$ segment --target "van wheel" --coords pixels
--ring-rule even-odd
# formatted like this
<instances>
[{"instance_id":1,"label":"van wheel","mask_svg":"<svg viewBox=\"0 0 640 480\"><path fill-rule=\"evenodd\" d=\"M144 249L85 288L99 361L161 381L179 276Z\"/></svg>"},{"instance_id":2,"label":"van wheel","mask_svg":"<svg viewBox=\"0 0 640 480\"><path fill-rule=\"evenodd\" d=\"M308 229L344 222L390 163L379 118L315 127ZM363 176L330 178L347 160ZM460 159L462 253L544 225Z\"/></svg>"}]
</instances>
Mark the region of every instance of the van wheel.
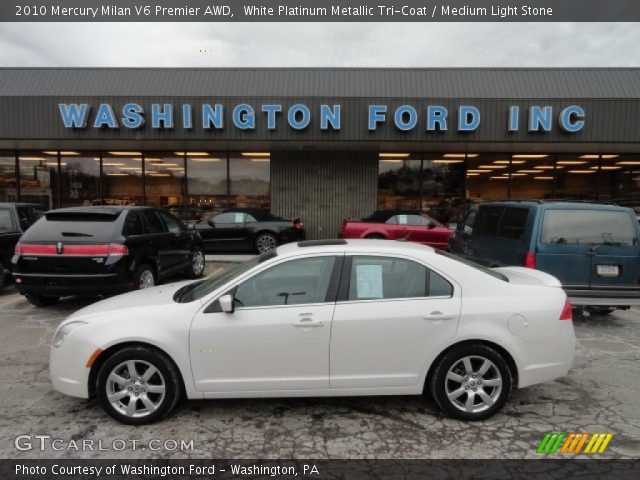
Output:
<instances>
[{"instance_id":1,"label":"van wheel","mask_svg":"<svg viewBox=\"0 0 640 480\"><path fill-rule=\"evenodd\" d=\"M132 425L139 425L152 423L166 416L174 409L182 395L181 381L177 369L167 356L155 350L139 346L123 348L107 359L100 369L97 378L97 396L105 412L119 422Z\"/></svg>"},{"instance_id":2,"label":"van wheel","mask_svg":"<svg viewBox=\"0 0 640 480\"><path fill-rule=\"evenodd\" d=\"M32 295L25 295L26 299L33 305L37 307L42 307L51 306L59 302L60 297L56 296Z\"/></svg>"},{"instance_id":3,"label":"van wheel","mask_svg":"<svg viewBox=\"0 0 640 480\"><path fill-rule=\"evenodd\" d=\"M154 271L152 267L147 264L141 264L136 268L134 275L134 288L138 290L154 287L156 284L156 276Z\"/></svg>"},{"instance_id":4,"label":"van wheel","mask_svg":"<svg viewBox=\"0 0 640 480\"><path fill-rule=\"evenodd\" d=\"M190 265L185 271L185 275L189 278L197 278L202 276L204 272L205 268L205 256L204 252L201 248L197 247L192 251Z\"/></svg>"},{"instance_id":5,"label":"van wheel","mask_svg":"<svg viewBox=\"0 0 640 480\"><path fill-rule=\"evenodd\" d=\"M433 397L441 408L450 416L462 420L476 421L487 419L499 411L505 404L510 394L513 380L511 372L505 360L497 351L490 347L482 344L468 344L453 349L444 355L435 366L431 379L430 389Z\"/></svg>"}]
</instances>

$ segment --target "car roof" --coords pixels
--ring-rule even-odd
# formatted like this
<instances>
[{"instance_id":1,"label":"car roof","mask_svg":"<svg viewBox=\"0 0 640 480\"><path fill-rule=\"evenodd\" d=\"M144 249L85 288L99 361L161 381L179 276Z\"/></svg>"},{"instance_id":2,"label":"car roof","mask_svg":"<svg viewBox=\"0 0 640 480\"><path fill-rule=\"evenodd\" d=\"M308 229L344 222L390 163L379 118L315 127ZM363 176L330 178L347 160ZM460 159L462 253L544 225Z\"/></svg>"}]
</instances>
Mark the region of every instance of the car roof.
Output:
<instances>
[{"instance_id":1,"label":"car roof","mask_svg":"<svg viewBox=\"0 0 640 480\"><path fill-rule=\"evenodd\" d=\"M606 210L628 210L628 208L611 203L604 203L562 200L538 200L532 199L530 200L510 200L490 201L479 204L478 207L492 206L502 206L506 205L515 206L531 206L543 208L554 207L559 207L573 209L582 209L586 208Z\"/></svg>"},{"instance_id":2,"label":"car roof","mask_svg":"<svg viewBox=\"0 0 640 480\"><path fill-rule=\"evenodd\" d=\"M274 220L279 218L266 210L254 208L243 208L237 207L235 208L229 208L222 211L221 213L235 213L233 212L242 213L246 213L251 215L258 220Z\"/></svg>"},{"instance_id":3,"label":"car roof","mask_svg":"<svg viewBox=\"0 0 640 480\"><path fill-rule=\"evenodd\" d=\"M126 210L140 210L144 209L153 208L148 206L136 206L128 205L126 206L92 206L70 207L63 208L52 210L46 213L96 213L113 214L119 213Z\"/></svg>"},{"instance_id":4,"label":"car roof","mask_svg":"<svg viewBox=\"0 0 640 480\"><path fill-rule=\"evenodd\" d=\"M26 207L36 207L47 208L43 206L43 205L35 203L17 202L0 202L0 206L5 206Z\"/></svg>"},{"instance_id":5,"label":"car roof","mask_svg":"<svg viewBox=\"0 0 640 480\"><path fill-rule=\"evenodd\" d=\"M314 241L291 243L285 244L277 248L278 256L292 256L298 254L333 253L360 253L365 254L378 253L389 254L396 253L400 254L404 253L414 256L417 254L421 255L434 253L435 249L429 246L419 244L414 242L396 241L376 239L353 239L339 240L334 239L323 241Z\"/></svg>"}]
</instances>

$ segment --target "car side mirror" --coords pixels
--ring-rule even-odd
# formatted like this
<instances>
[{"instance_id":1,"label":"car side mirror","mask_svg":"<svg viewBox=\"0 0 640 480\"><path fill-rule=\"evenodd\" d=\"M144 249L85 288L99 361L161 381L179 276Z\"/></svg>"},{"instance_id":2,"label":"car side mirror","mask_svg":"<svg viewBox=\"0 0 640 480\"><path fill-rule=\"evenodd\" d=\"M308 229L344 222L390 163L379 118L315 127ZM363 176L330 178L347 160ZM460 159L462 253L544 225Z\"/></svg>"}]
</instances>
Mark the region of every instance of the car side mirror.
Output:
<instances>
[{"instance_id":1,"label":"car side mirror","mask_svg":"<svg viewBox=\"0 0 640 480\"><path fill-rule=\"evenodd\" d=\"M221 310L226 313L233 313L234 311L234 299L232 294L226 294L221 296L218 300Z\"/></svg>"}]
</instances>

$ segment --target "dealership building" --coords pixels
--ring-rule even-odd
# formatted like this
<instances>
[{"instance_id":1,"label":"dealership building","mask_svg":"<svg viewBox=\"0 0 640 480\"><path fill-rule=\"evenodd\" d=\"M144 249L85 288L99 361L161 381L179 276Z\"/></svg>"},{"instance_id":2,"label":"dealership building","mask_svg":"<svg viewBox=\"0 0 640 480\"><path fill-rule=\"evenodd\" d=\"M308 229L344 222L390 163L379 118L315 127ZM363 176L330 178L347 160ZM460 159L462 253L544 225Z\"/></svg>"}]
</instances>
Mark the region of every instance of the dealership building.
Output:
<instances>
[{"instance_id":1,"label":"dealership building","mask_svg":"<svg viewBox=\"0 0 640 480\"><path fill-rule=\"evenodd\" d=\"M494 199L564 199L580 201L614 202L640 210L640 69L338 69L334 68L222 69L87 69L0 68L0 201L40 202L50 208L102 204L145 204L169 209L189 219L204 219L227 207L263 208L288 218L302 217L311 238L334 237L343 218L367 216L377 209L416 208L444 222L456 220L469 203Z\"/></svg>"}]
</instances>

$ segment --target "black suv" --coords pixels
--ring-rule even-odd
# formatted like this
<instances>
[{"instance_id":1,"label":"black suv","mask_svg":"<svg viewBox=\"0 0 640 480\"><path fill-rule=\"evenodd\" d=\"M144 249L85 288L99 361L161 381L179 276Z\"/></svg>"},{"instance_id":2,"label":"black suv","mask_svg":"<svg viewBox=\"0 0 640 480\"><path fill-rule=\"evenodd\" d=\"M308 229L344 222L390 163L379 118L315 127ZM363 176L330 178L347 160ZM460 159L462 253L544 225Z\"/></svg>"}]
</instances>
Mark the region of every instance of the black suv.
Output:
<instances>
[{"instance_id":1,"label":"black suv","mask_svg":"<svg viewBox=\"0 0 640 480\"><path fill-rule=\"evenodd\" d=\"M131 207L97 206L58 209L47 212L22 236L16 245L12 263L17 288L33 305L42 306L55 304L62 295L105 295L154 286L158 281L173 275L182 274L192 279L203 275L205 264L204 252L201 237L193 230L186 230L179 220L163 210L146 207Z\"/></svg>"},{"instance_id":2,"label":"black suv","mask_svg":"<svg viewBox=\"0 0 640 480\"><path fill-rule=\"evenodd\" d=\"M5 280L10 272L11 262L11 258L14 252L14 248L20 237L30 226L42 216L46 209L42 205L23 203L0 203L0 291L5 284Z\"/></svg>"}]
</instances>

